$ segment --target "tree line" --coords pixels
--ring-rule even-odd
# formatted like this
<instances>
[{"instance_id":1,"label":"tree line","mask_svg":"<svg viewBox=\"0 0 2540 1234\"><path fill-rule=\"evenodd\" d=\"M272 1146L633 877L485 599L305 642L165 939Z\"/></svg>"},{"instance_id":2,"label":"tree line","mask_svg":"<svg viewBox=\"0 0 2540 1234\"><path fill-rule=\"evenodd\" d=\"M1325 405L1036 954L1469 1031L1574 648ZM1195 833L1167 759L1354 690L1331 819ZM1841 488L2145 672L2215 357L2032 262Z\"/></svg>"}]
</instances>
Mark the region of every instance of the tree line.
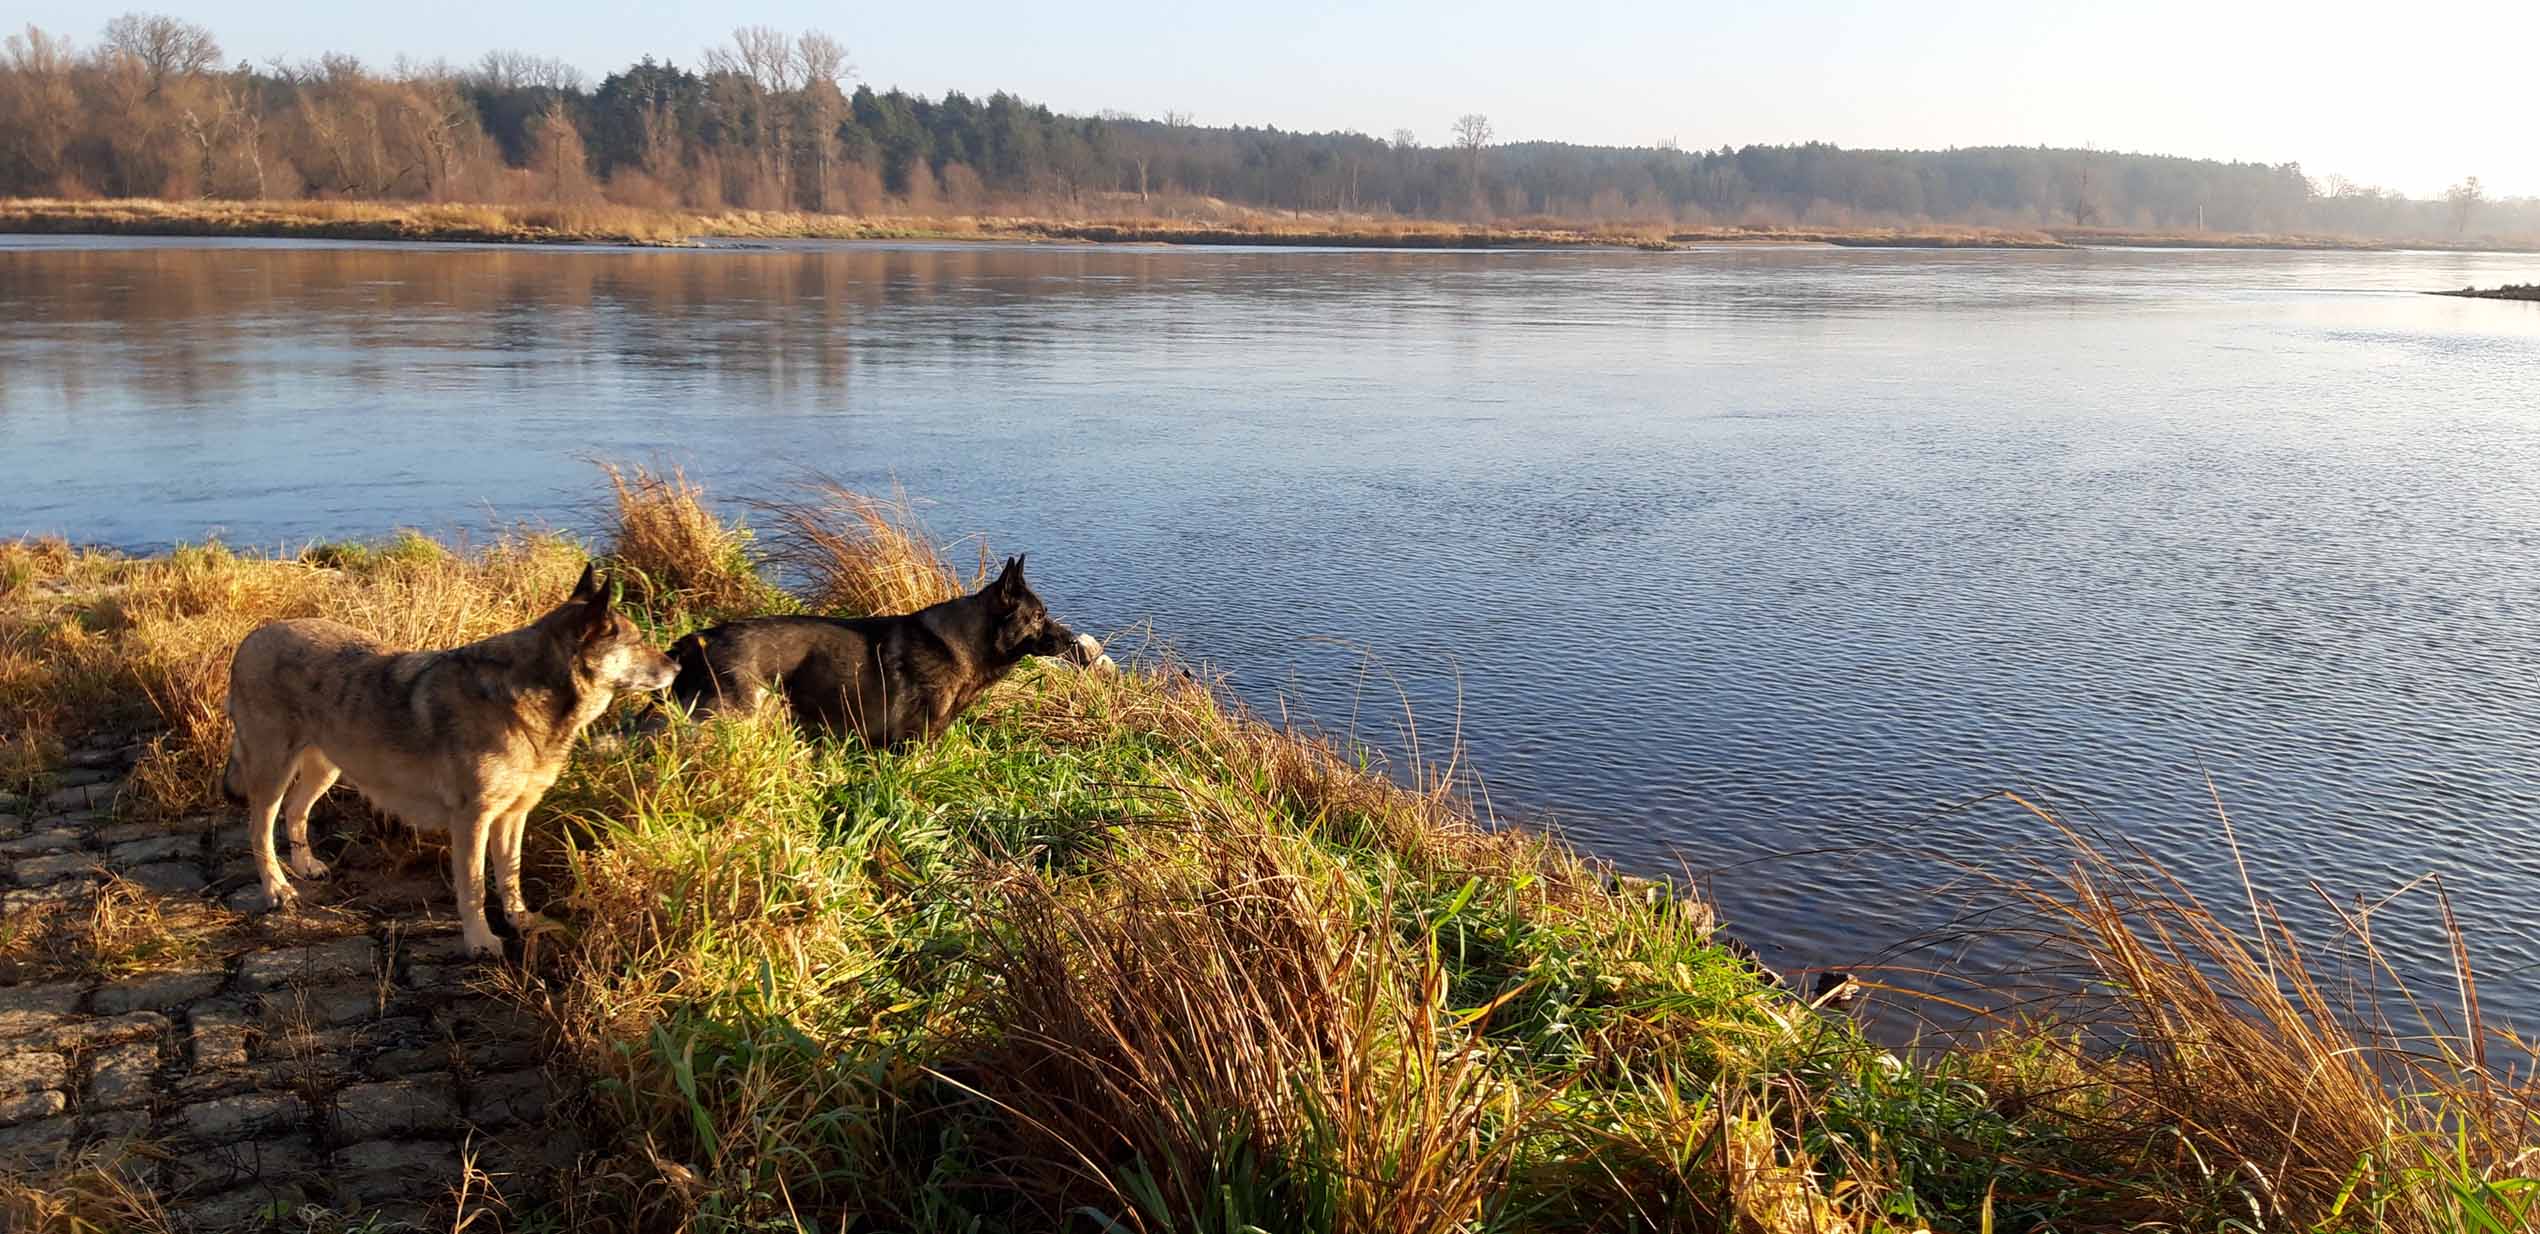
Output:
<instances>
[{"instance_id":1,"label":"tree line","mask_svg":"<svg viewBox=\"0 0 2540 1234\"><path fill-rule=\"evenodd\" d=\"M1822 143L1685 150L1669 142L1635 149L1554 142L1495 143L1489 117L1468 113L1436 145L1405 129L1387 136L1193 124L1187 116L1067 115L1005 93L930 97L856 83L844 44L826 34L745 27L687 67L650 57L592 83L566 62L498 50L467 66L400 62L380 69L343 54L257 65L227 62L212 31L170 16L131 13L111 20L87 47L31 27L0 42L0 192L10 195L390 199L874 212L1149 213L1180 217L1221 208L1358 212L1482 222L1537 217L1646 224L2101 226L2153 231L2332 232L2370 237L2540 236L2540 199L2491 200L2472 177L2437 201L2305 174L2301 167L2060 148L1846 149Z\"/></svg>"}]
</instances>

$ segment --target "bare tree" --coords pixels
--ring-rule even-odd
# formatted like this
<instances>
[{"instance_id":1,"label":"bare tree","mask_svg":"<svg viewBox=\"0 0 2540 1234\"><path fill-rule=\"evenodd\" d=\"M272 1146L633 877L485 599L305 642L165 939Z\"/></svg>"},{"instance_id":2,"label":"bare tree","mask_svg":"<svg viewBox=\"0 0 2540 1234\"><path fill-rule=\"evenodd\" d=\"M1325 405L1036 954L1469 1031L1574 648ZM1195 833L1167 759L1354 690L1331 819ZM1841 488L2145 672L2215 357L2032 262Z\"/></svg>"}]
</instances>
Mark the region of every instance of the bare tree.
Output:
<instances>
[{"instance_id":1,"label":"bare tree","mask_svg":"<svg viewBox=\"0 0 2540 1234\"><path fill-rule=\"evenodd\" d=\"M1121 155L1122 159L1135 173L1136 189L1142 202L1149 200L1149 173L1153 156L1153 149L1141 142L1130 145ZM1098 117L1108 125L1120 126L1138 123L1141 118L1122 109L1104 109Z\"/></svg>"},{"instance_id":2,"label":"bare tree","mask_svg":"<svg viewBox=\"0 0 2540 1234\"><path fill-rule=\"evenodd\" d=\"M65 154L75 137L82 104L73 83L75 52L70 40L51 36L30 24L21 35L9 35L0 48L0 106L7 110L0 118L0 164L11 154L36 176L48 180L65 170Z\"/></svg>"},{"instance_id":3,"label":"bare tree","mask_svg":"<svg viewBox=\"0 0 2540 1234\"><path fill-rule=\"evenodd\" d=\"M783 93L795 86L796 52L794 41L781 31L764 25L738 27L732 33L730 46L708 49L704 61L708 71L734 74L748 81L762 94Z\"/></svg>"},{"instance_id":4,"label":"bare tree","mask_svg":"<svg viewBox=\"0 0 2540 1234\"><path fill-rule=\"evenodd\" d=\"M1415 132L1408 128L1398 128L1392 133L1391 144L1396 150L1407 151L1419 148L1420 142Z\"/></svg>"},{"instance_id":5,"label":"bare tree","mask_svg":"<svg viewBox=\"0 0 2540 1234\"><path fill-rule=\"evenodd\" d=\"M229 128L236 134L237 144L246 162L251 182L250 191L254 199L263 200L268 194L263 152L264 118L261 100L256 97L253 85L243 80L247 75L242 71L240 84L234 89L222 89L219 97L223 115Z\"/></svg>"},{"instance_id":6,"label":"bare tree","mask_svg":"<svg viewBox=\"0 0 2540 1234\"><path fill-rule=\"evenodd\" d=\"M845 44L824 32L814 29L802 33L795 42L793 64L797 79L804 86L822 82L839 85L854 75Z\"/></svg>"},{"instance_id":7,"label":"bare tree","mask_svg":"<svg viewBox=\"0 0 2540 1234\"><path fill-rule=\"evenodd\" d=\"M792 161L778 148L784 144L785 119L779 116L776 98L793 90L799 66L797 40L771 27L760 25L734 28L729 46L708 49L703 59L709 74L720 74L740 83L751 118L750 147L762 182L770 182L776 200L790 205L793 194L791 179Z\"/></svg>"},{"instance_id":8,"label":"bare tree","mask_svg":"<svg viewBox=\"0 0 2540 1234\"><path fill-rule=\"evenodd\" d=\"M222 52L217 40L208 28L165 14L128 13L108 20L103 33L103 48L109 55L129 58L141 65L148 74L151 94L156 95L170 77L191 75L207 71L220 62Z\"/></svg>"},{"instance_id":9,"label":"bare tree","mask_svg":"<svg viewBox=\"0 0 2540 1234\"><path fill-rule=\"evenodd\" d=\"M496 50L485 53L466 77L470 83L492 91L503 92L526 89L578 90L586 83L581 70L560 58L539 56L515 50Z\"/></svg>"},{"instance_id":10,"label":"bare tree","mask_svg":"<svg viewBox=\"0 0 2540 1234\"><path fill-rule=\"evenodd\" d=\"M1191 126L1193 122L1191 112L1168 110L1163 114L1162 123L1169 128L1186 128Z\"/></svg>"},{"instance_id":11,"label":"bare tree","mask_svg":"<svg viewBox=\"0 0 2540 1234\"><path fill-rule=\"evenodd\" d=\"M1478 113L1468 113L1458 118L1453 127L1455 145L1464 152L1469 192L1483 213L1487 214L1487 206L1481 190L1481 172L1482 152L1493 136L1492 126L1487 117Z\"/></svg>"},{"instance_id":12,"label":"bare tree","mask_svg":"<svg viewBox=\"0 0 2540 1234\"><path fill-rule=\"evenodd\" d=\"M366 69L359 57L350 53L325 52L318 58L314 72L314 80L322 83L346 87L359 87L367 76Z\"/></svg>"},{"instance_id":13,"label":"bare tree","mask_svg":"<svg viewBox=\"0 0 2540 1234\"><path fill-rule=\"evenodd\" d=\"M2444 196L2450 207L2454 233L2465 234L2470 221L2478 208L2486 199L2479 176L2469 176L2462 182L2451 187Z\"/></svg>"},{"instance_id":14,"label":"bare tree","mask_svg":"<svg viewBox=\"0 0 2540 1234\"><path fill-rule=\"evenodd\" d=\"M30 23L21 34L13 34L0 41L0 57L4 57L6 66L12 72L45 75L68 72L76 57L75 47L69 39L50 35Z\"/></svg>"},{"instance_id":15,"label":"bare tree","mask_svg":"<svg viewBox=\"0 0 2540 1234\"><path fill-rule=\"evenodd\" d=\"M577 129L560 101L551 103L533 126L534 147L532 167L547 184L551 200L560 203L575 203L589 198L594 193L587 163L587 154Z\"/></svg>"},{"instance_id":16,"label":"bare tree","mask_svg":"<svg viewBox=\"0 0 2540 1234\"><path fill-rule=\"evenodd\" d=\"M837 162L836 136L840 121L849 111L849 103L832 77L818 76L790 99L791 126L788 134L795 190L794 206L811 211L829 211L832 179Z\"/></svg>"},{"instance_id":17,"label":"bare tree","mask_svg":"<svg viewBox=\"0 0 2540 1234\"><path fill-rule=\"evenodd\" d=\"M2075 226L2096 226L2102 222L2102 210L2099 196L2093 185L2094 165L2099 161L2095 143L2084 143L2079 166L2079 182L2072 201L2071 212Z\"/></svg>"}]
</instances>

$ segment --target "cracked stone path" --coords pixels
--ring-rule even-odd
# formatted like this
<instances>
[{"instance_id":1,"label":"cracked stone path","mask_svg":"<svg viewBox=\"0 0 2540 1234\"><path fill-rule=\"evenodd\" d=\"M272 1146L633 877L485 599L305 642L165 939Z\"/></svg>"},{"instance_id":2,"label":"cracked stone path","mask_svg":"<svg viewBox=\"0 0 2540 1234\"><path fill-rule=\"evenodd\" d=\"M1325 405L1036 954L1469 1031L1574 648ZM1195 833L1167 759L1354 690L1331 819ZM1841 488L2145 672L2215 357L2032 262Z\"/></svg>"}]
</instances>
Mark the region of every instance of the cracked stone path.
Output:
<instances>
[{"instance_id":1,"label":"cracked stone path","mask_svg":"<svg viewBox=\"0 0 2540 1234\"><path fill-rule=\"evenodd\" d=\"M332 856L338 872L327 884L302 884L310 905L290 914L219 916L201 946L180 949L181 966L108 979L66 979L39 966L0 967L0 1173L36 1178L76 1160L112 1156L156 1192L183 1230L244 1230L308 1206L445 1228L464 1152L515 1199L542 1173L571 1159L573 1137L543 1124L551 1094L534 1017L471 984L486 972L463 959L438 859L393 860L380 843L356 843ZM51 791L36 800L0 798L0 940L33 928L39 916L86 913L103 890L238 909L262 903L236 814L171 824L114 822L112 806L139 746L124 744L77 749Z\"/></svg>"}]
</instances>

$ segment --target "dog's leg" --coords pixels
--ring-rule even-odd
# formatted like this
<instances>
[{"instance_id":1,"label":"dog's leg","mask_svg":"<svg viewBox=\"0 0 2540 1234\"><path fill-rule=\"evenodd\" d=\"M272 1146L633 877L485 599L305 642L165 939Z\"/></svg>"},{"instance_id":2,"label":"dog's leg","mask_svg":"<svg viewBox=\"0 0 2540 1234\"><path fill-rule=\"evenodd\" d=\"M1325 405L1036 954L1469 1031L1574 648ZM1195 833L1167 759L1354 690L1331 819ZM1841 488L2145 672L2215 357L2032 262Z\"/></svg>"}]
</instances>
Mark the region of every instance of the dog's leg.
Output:
<instances>
[{"instance_id":1,"label":"dog's leg","mask_svg":"<svg viewBox=\"0 0 2540 1234\"><path fill-rule=\"evenodd\" d=\"M290 908L298 901L297 891L291 886L275 851L274 834L276 819L286 791L291 787L297 757L283 759L277 771L242 760L238 784L247 799L246 820L250 847L268 909L279 910Z\"/></svg>"},{"instance_id":2,"label":"dog's leg","mask_svg":"<svg viewBox=\"0 0 2540 1234\"><path fill-rule=\"evenodd\" d=\"M525 794L523 799L503 814L491 839L491 862L497 893L502 902L507 921L518 931L525 932L540 920L527 909L521 883L521 869L525 836L525 821L533 802Z\"/></svg>"},{"instance_id":3,"label":"dog's leg","mask_svg":"<svg viewBox=\"0 0 2540 1234\"><path fill-rule=\"evenodd\" d=\"M479 958L499 958L503 950L499 939L492 933L486 919L484 875L487 864L489 840L502 823L502 811L478 799L467 801L453 816L450 853L452 881L457 901L462 940L470 955Z\"/></svg>"},{"instance_id":4,"label":"dog's leg","mask_svg":"<svg viewBox=\"0 0 2540 1234\"><path fill-rule=\"evenodd\" d=\"M321 880L328 876L329 868L314 856L309 835L309 814L313 805L340 777L340 769L319 750L313 747L300 754L291 788L282 805L281 816L288 829L290 852L289 871L304 879Z\"/></svg>"}]
</instances>

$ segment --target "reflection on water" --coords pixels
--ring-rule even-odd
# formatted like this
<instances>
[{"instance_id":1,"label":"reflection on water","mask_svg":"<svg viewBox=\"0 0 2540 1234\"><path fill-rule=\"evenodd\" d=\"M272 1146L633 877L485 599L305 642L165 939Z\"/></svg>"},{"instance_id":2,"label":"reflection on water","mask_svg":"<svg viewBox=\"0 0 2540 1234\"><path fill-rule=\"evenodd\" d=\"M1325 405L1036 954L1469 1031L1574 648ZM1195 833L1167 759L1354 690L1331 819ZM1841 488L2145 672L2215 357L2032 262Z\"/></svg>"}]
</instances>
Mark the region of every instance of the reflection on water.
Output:
<instances>
[{"instance_id":1,"label":"reflection on water","mask_svg":"<svg viewBox=\"0 0 2540 1234\"><path fill-rule=\"evenodd\" d=\"M591 457L675 459L723 495L778 493L808 469L933 498L937 528L1033 551L1037 580L1072 622L1098 629L1146 622L1262 699L1288 694L1329 722L1388 739L1407 696L1432 751L1459 733L1499 812L1554 821L1599 852L1642 870L1722 871L1716 894L1769 954L1810 963L1852 961L1947 920L1966 899L1930 894L1963 861L1994 868L2054 852L2042 825L2006 802L1934 813L1998 785L2042 789L2162 856L2224 906L2238 899L2203 777L2210 771L2258 878L2308 912L2439 872L2476 936L2487 1006L2540 1029L2535 983L2540 662L2540 306L2424 298L2415 289L2531 279L2528 259L2453 255L1938 253L1740 249L1688 254L1431 254L814 246L724 252L584 251L0 240L0 453L27 483L0 490L0 534L43 529L146 548L214 530L259 545L379 530L586 522ZM2382 925L2430 974L2442 966L2427 910Z\"/></svg>"}]
</instances>

